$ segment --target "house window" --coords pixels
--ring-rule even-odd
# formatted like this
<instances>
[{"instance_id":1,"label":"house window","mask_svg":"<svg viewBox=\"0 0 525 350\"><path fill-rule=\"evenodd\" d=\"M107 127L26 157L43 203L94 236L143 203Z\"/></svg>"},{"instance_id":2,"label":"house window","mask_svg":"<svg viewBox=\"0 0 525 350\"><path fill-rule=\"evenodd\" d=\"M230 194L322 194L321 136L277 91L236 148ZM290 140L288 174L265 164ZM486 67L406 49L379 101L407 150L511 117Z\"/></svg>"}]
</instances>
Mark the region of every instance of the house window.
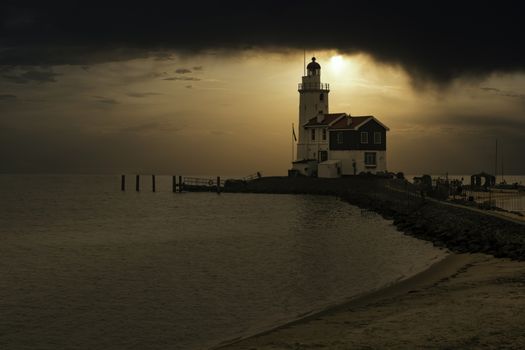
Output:
<instances>
[{"instance_id":1,"label":"house window","mask_svg":"<svg viewBox=\"0 0 525 350\"><path fill-rule=\"evenodd\" d=\"M374 132L374 144L381 144L382 140L381 139L381 132Z\"/></svg>"},{"instance_id":2,"label":"house window","mask_svg":"<svg viewBox=\"0 0 525 350\"><path fill-rule=\"evenodd\" d=\"M314 141L315 141L315 129L311 129L311 140Z\"/></svg>"},{"instance_id":3,"label":"house window","mask_svg":"<svg viewBox=\"0 0 525 350\"><path fill-rule=\"evenodd\" d=\"M326 141L327 137L327 133L326 129L322 129L322 140L325 141Z\"/></svg>"},{"instance_id":4,"label":"house window","mask_svg":"<svg viewBox=\"0 0 525 350\"><path fill-rule=\"evenodd\" d=\"M362 144L368 144L368 132L361 132L360 135L360 140Z\"/></svg>"},{"instance_id":5,"label":"house window","mask_svg":"<svg viewBox=\"0 0 525 350\"><path fill-rule=\"evenodd\" d=\"M337 132L337 143L339 144L343 144L343 132Z\"/></svg>"},{"instance_id":6,"label":"house window","mask_svg":"<svg viewBox=\"0 0 525 350\"><path fill-rule=\"evenodd\" d=\"M376 162L376 153L374 152L365 152L365 166L368 167L374 167L377 165Z\"/></svg>"},{"instance_id":7,"label":"house window","mask_svg":"<svg viewBox=\"0 0 525 350\"><path fill-rule=\"evenodd\" d=\"M319 97L320 99L320 101L324 101L324 93L321 93Z\"/></svg>"}]
</instances>

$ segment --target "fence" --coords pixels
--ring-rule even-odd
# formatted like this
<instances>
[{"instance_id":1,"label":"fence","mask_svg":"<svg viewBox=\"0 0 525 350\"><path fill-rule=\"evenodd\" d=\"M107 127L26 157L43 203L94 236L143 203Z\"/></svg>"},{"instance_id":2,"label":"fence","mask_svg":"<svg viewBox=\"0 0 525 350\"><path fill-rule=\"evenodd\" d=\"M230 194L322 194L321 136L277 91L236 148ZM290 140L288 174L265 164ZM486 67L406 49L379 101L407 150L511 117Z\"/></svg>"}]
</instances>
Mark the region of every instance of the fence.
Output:
<instances>
[{"instance_id":1,"label":"fence","mask_svg":"<svg viewBox=\"0 0 525 350\"><path fill-rule=\"evenodd\" d=\"M407 202L411 201L423 200L427 197L445 201L451 201L455 203L474 207L487 210L496 210L505 211L525 217L525 191L521 188L511 190L509 189L487 188L486 190L475 190L468 186L463 186L460 181L456 180L448 181L444 179L432 179L432 181L425 183L422 182L416 183L393 181L391 188L395 190L405 192L407 197Z\"/></svg>"},{"instance_id":2,"label":"fence","mask_svg":"<svg viewBox=\"0 0 525 350\"><path fill-rule=\"evenodd\" d=\"M500 190L496 188L491 188L486 191L477 191L466 188L462 197L468 202L475 204L480 208L485 209L490 209L499 208L511 212L525 214L525 192L518 190Z\"/></svg>"}]
</instances>

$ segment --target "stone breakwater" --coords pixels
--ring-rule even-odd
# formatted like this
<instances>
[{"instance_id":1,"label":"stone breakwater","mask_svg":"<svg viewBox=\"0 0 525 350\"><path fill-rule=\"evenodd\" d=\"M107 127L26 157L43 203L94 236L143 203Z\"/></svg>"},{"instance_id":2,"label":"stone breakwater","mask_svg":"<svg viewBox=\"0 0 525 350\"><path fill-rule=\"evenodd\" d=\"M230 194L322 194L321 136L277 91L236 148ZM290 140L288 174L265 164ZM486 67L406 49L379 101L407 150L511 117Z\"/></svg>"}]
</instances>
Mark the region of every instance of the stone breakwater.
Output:
<instances>
[{"instance_id":1,"label":"stone breakwater","mask_svg":"<svg viewBox=\"0 0 525 350\"><path fill-rule=\"evenodd\" d=\"M445 247L454 252L486 253L498 257L506 257L517 260L525 260L525 225L485 214L485 213L429 200L413 195L417 190L403 180L356 176L347 178L335 179L268 177L245 183L233 183L225 185L224 192L231 192L304 194L333 195L360 208L377 212L385 218L391 220L398 229L406 234L433 242L436 246Z\"/></svg>"}]
</instances>

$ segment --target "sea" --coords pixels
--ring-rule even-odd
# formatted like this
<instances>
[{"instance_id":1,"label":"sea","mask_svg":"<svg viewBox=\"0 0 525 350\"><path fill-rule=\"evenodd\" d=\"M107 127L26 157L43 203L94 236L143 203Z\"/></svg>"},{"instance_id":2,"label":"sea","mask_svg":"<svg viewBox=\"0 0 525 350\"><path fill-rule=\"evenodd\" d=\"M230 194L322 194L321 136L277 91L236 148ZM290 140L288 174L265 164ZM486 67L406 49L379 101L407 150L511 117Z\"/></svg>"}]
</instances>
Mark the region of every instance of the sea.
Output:
<instances>
[{"instance_id":1,"label":"sea","mask_svg":"<svg viewBox=\"0 0 525 350\"><path fill-rule=\"evenodd\" d=\"M157 192L153 193L145 178L142 192L136 192L129 182L127 191L120 191L120 176L66 175L0 175L0 349L208 349L229 340L258 333L342 303L420 272L446 256L447 252L397 231L391 221L330 196L210 193L171 193L171 177L157 177Z\"/></svg>"}]
</instances>

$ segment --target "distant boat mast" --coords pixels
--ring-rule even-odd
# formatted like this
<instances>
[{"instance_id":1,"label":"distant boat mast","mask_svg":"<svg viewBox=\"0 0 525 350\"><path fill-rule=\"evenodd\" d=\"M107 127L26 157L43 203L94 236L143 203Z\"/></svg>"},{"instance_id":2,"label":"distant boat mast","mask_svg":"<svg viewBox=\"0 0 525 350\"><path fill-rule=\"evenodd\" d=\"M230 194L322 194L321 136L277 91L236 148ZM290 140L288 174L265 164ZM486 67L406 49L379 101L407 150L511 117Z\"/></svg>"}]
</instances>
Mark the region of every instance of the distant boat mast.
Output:
<instances>
[{"instance_id":1,"label":"distant boat mast","mask_svg":"<svg viewBox=\"0 0 525 350\"><path fill-rule=\"evenodd\" d=\"M503 155L502 153L501 160L501 175L502 181L500 182L504 183L505 182L504 177L504 168Z\"/></svg>"},{"instance_id":2,"label":"distant boat mast","mask_svg":"<svg viewBox=\"0 0 525 350\"><path fill-rule=\"evenodd\" d=\"M497 171L498 165L497 167L498 159L498 139L496 139L495 148L495 174L494 174L496 181L497 179Z\"/></svg>"}]
</instances>

